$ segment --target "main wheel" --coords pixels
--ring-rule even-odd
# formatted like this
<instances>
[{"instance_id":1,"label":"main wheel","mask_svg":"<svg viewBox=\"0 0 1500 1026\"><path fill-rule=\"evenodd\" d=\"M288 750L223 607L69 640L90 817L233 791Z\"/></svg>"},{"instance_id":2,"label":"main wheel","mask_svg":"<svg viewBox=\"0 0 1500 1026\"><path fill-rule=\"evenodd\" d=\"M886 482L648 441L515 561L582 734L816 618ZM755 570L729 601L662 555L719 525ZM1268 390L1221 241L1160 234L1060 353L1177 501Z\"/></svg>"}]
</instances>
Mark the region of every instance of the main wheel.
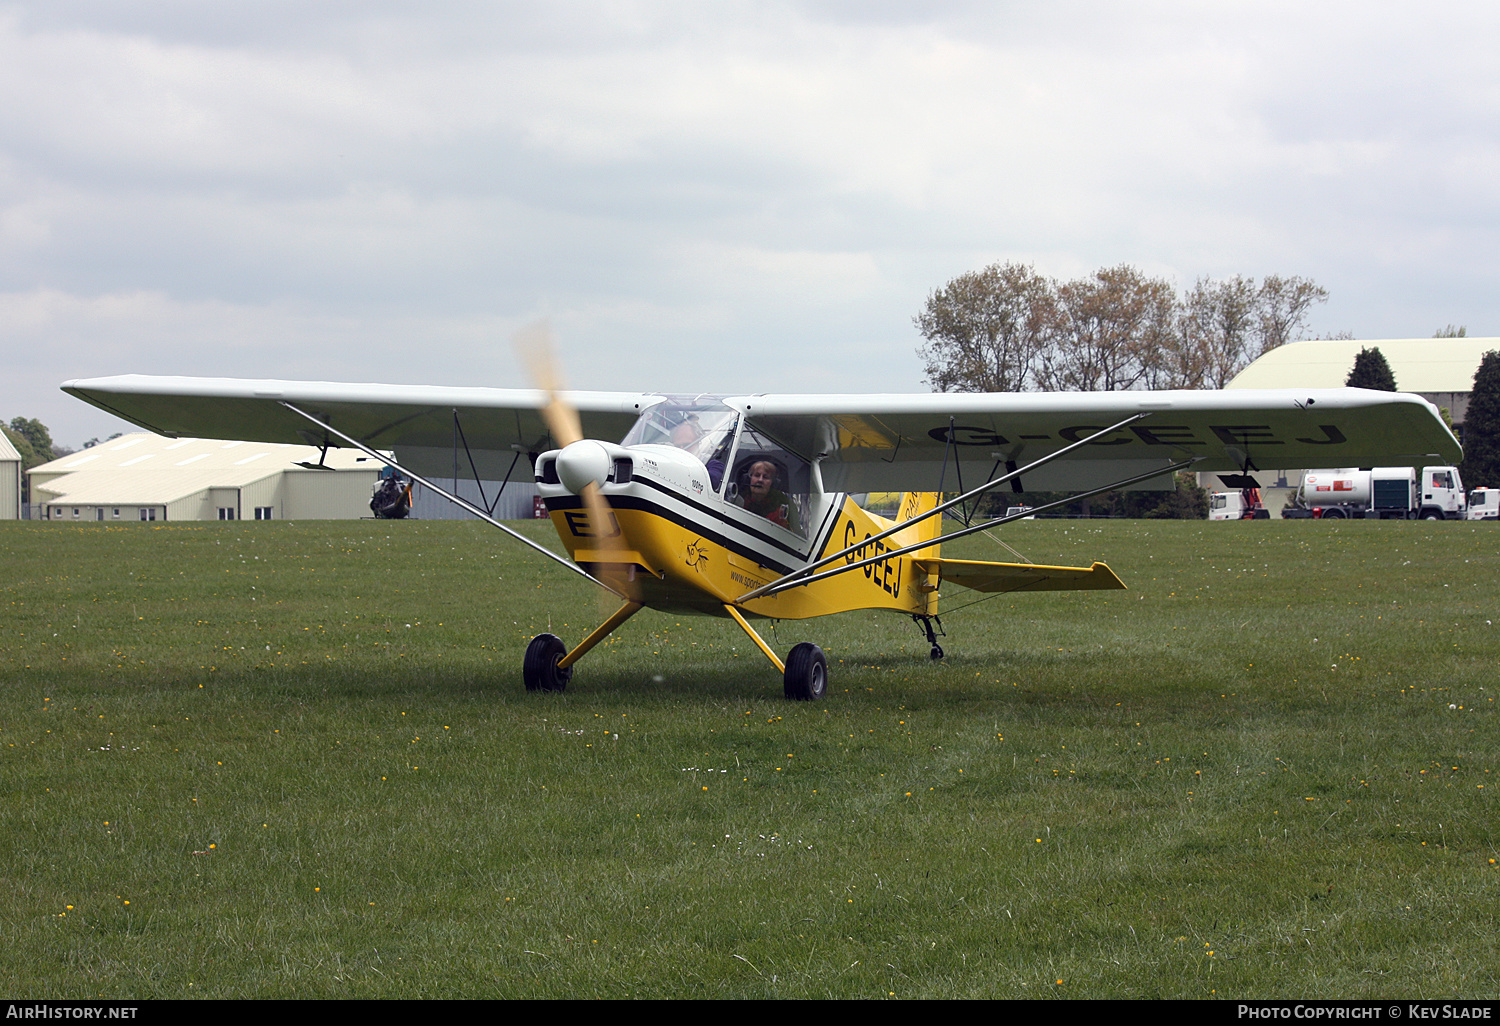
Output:
<instances>
[{"instance_id":1,"label":"main wheel","mask_svg":"<svg viewBox=\"0 0 1500 1026\"><path fill-rule=\"evenodd\" d=\"M557 663L566 653L567 649L561 639L551 634L541 634L533 639L526 652L523 665L524 682L528 691L549 691L562 692L573 675L571 667L565 670L558 668Z\"/></svg>"},{"instance_id":2,"label":"main wheel","mask_svg":"<svg viewBox=\"0 0 1500 1026\"><path fill-rule=\"evenodd\" d=\"M938 661L944 659L944 652L941 646L935 643L931 646L930 657L934 661Z\"/></svg>"},{"instance_id":3,"label":"main wheel","mask_svg":"<svg viewBox=\"0 0 1500 1026\"><path fill-rule=\"evenodd\" d=\"M784 687L785 697L790 700L807 701L821 700L826 695L827 673L826 657L819 647L810 643L800 643L791 650L785 662Z\"/></svg>"},{"instance_id":4,"label":"main wheel","mask_svg":"<svg viewBox=\"0 0 1500 1026\"><path fill-rule=\"evenodd\" d=\"M1442 516L1440 512L1429 510L1422 513L1422 519L1427 520L1441 520Z\"/></svg>"}]
</instances>

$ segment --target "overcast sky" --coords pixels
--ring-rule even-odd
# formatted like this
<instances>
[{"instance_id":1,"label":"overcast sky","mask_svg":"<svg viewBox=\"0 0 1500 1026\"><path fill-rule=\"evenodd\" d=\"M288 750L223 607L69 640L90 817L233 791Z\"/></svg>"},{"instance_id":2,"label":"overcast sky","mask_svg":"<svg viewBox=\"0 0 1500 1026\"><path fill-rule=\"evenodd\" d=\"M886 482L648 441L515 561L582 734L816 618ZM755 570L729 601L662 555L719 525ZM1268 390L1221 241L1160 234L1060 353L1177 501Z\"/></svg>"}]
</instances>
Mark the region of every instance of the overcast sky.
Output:
<instances>
[{"instance_id":1,"label":"overcast sky","mask_svg":"<svg viewBox=\"0 0 1500 1026\"><path fill-rule=\"evenodd\" d=\"M507 340L519 326L548 315L563 345L567 382L578 388L732 392L925 390L912 320L933 288L996 260L1020 260L1062 278L1123 262L1187 285L1200 276L1302 274L1330 289L1310 328L1371 338L1426 336L1449 322L1500 335L1500 160L1500 8L1492 4L727 2L508 3L146 0L0 4L0 417L39 417L69 446L125 426L56 390L63 379L129 372L505 386L527 385Z\"/></svg>"}]
</instances>

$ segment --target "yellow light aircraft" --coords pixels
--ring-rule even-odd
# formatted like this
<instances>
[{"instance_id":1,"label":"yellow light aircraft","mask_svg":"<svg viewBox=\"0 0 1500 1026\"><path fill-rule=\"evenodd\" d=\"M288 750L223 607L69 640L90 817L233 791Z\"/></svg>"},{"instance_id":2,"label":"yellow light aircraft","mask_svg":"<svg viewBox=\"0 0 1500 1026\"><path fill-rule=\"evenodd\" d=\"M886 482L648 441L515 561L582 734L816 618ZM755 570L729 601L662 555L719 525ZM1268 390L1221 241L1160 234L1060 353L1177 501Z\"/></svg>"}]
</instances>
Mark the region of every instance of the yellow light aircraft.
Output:
<instances>
[{"instance_id":1,"label":"yellow light aircraft","mask_svg":"<svg viewBox=\"0 0 1500 1026\"><path fill-rule=\"evenodd\" d=\"M782 674L788 699L820 699L827 689L827 662L816 644L798 644L783 662L754 629L752 618L798 619L857 609L885 609L915 618L939 659L938 588L950 585L994 592L1124 588L1105 564L1077 567L953 560L940 556L941 516L1003 485L1013 493L1067 491L1075 498L1121 487L1171 487L1171 474L1186 468L1243 475L1262 467L1456 464L1461 449L1433 406L1415 395L1350 389L998 394L697 396L167 377L125 376L68 381L63 390L159 434L357 447L620 597L620 609L572 649L550 633L532 640L522 672L528 690L562 690L580 658L642 607L733 618ZM536 544L431 481L462 466L477 482L534 478L568 558ZM903 492L894 521L864 510L849 495L874 491ZM948 533L949 540L1050 508L1044 504Z\"/></svg>"}]
</instances>

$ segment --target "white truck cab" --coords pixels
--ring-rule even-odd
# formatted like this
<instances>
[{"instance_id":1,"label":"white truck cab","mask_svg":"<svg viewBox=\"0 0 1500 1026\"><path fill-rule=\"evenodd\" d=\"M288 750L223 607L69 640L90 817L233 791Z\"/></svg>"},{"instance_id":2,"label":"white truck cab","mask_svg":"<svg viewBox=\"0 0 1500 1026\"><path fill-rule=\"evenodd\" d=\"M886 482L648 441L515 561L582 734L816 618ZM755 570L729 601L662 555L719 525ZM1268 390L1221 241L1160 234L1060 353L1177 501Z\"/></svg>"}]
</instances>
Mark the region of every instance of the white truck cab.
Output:
<instances>
[{"instance_id":1,"label":"white truck cab","mask_svg":"<svg viewBox=\"0 0 1500 1026\"><path fill-rule=\"evenodd\" d=\"M1500 520L1500 488L1480 487L1472 490L1469 494L1469 504L1467 519L1474 520Z\"/></svg>"}]
</instances>

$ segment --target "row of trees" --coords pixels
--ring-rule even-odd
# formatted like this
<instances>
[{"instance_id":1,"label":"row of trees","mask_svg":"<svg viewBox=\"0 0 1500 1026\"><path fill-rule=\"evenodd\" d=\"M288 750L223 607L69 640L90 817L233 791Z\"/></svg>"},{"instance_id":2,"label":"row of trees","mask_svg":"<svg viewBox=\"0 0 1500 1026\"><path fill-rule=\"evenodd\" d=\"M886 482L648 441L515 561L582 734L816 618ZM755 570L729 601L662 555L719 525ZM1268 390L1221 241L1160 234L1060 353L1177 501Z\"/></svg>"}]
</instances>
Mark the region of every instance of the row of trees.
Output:
<instances>
[{"instance_id":1,"label":"row of trees","mask_svg":"<svg viewBox=\"0 0 1500 1026\"><path fill-rule=\"evenodd\" d=\"M1256 357L1302 335L1311 306L1327 301L1328 291L1309 279L1272 275L1259 282L1239 275L1222 281L1201 278L1182 296L1170 280L1150 277L1130 265L1103 268L1084 278L1064 282L1037 273L1033 266L1017 263L1000 263L959 276L932 293L914 321L927 343L918 350L926 363L926 380L935 391L1122 390L1140 388L1219 388Z\"/></svg>"},{"instance_id":2,"label":"row of trees","mask_svg":"<svg viewBox=\"0 0 1500 1026\"><path fill-rule=\"evenodd\" d=\"M1328 291L1309 279L1272 275L1259 282L1239 275L1222 281L1201 278L1182 296L1170 280L1150 277L1130 265L1103 268L1088 277L1064 282L1038 274L1031 265L1000 263L958 277L932 293L914 321L927 343L918 350L926 364L926 380L934 390L947 392L1057 390L1082 391L1181 388L1221 388L1246 365L1264 353L1303 335L1311 306L1327 301ZM1078 502L1077 511L1087 515L1093 510L1116 516L1201 519L1208 515L1208 497L1189 475L1178 475L1175 491L1167 493L1114 492Z\"/></svg>"}]
</instances>

